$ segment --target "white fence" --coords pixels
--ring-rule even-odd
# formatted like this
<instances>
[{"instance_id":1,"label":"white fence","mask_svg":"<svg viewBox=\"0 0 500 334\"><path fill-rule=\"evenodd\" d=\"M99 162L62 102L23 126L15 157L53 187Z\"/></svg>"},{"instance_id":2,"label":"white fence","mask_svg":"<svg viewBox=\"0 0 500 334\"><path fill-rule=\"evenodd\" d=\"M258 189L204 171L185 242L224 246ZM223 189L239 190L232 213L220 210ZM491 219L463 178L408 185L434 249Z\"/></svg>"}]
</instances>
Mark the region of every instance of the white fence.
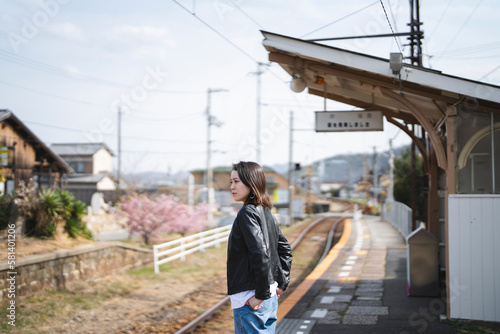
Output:
<instances>
[{"instance_id":1,"label":"white fence","mask_svg":"<svg viewBox=\"0 0 500 334\"><path fill-rule=\"evenodd\" d=\"M411 208L400 202L393 201L391 202L386 202L383 206L383 218L391 223L395 227L398 229L405 239L412 231L412 212Z\"/></svg>"},{"instance_id":2,"label":"white fence","mask_svg":"<svg viewBox=\"0 0 500 334\"><path fill-rule=\"evenodd\" d=\"M153 246L154 261L155 273L159 273L159 266L163 264L179 258L183 261L185 260L185 256L192 253L203 250L209 247L215 246L219 247L220 243L227 241L232 225L228 225L226 226L209 230L193 235L158 245Z\"/></svg>"}]
</instances>

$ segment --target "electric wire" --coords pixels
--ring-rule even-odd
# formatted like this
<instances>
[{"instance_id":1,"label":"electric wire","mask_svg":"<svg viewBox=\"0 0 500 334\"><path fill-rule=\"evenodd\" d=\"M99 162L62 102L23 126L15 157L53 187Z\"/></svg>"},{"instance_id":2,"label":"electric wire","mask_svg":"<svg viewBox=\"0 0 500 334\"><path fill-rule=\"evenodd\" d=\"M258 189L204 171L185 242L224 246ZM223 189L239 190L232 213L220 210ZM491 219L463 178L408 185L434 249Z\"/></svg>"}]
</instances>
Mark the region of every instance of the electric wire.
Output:
<instances>
[{"instance_id":1,"label":"electric wire","mask_svg":"<svg viewBox=\"0 0 500 334\"><path fill-rule=\"evenodd\" d=\"M179 155L185 154L189 155L194 154L202 154L206 152L193 152L181 151L183 152L175 151L160 151L128 150L122 150L122 152L129 153L141 153L162 154L181 154ZM35 144L39 144L40 142L39 140L24 138L23 141L29 143ZM5 139L16 140L20 138L16 137L3 135L1 137L4 141ZM55 143L48 142L44 142L48 148L49 147L53 144L60 144L59 142ZM35 122L24 122L27 123L37 123Z\"/></svg>"},{"instance_id":2,"label":"electric wire","mask_svg":"<svg viewBox=\"0 0 500 334\"><path fill-rule=\"evenodd\" d=\"M447 51L450 46L451 46L462 30L466 25L470 19L474 14L480 5L482 1L483 0L479 0L474 8L470 13L466 20L463 22L461 26L458 30L454 36L450 41L444 50L443 53ZM437 60L442 57L441 56L439 56L435 58Z\"/></svg>"},{"instance_id":3,"label":"electric wire","mask_svg":"<svg viewBox=\"0 0 500 334\"><path fill-rule=\"evenodd\" d=\"M482 80L486 78L486 77L490 75L499 69L500 69L500 65L497 66L493 69L487 73L483 75L483 76L478 79L478 80Z\"/></svg>"},{"instance_id":4,"label":"electric wire","mask_svg":"<svg viewBox=\"0 0 500 334\"><path fill-rule=\"evenodd\" d=\"M119 87L124 87L131 88L126 85L102 79L97 78L67 70L49 65L27 58L20 56L16 55L5 50L0 50L0 58L7 61L11 62L34 69L43 71L48 73L65 76L66 77L83 81L89 81L95 83L104 84Z\"/></svg>"},{"instance_id":5,"label":"electric wire","mask_svg":"<svg viewBox=\"0 0 500 334\"><path fill-rule=\"evenodd\" d=\"M201 23L220 37L237 49L249 58L256 63L258 62L255 58L232 41L220 32L205 21L201 18L194 12L193 12L181 4L176 0L171 0L183 9L189 13Z\"/></svg>"},{"instance_id":6,"label":"electric wire","mask_svg":"<svg viewBox=\"0 0 500 334\"><path fill-rule=\"evenodd\" d=\"M231 0L228 1L234 6L245 16L251 21L257 25L261 30L262 28L262 26L252 17L247 13L239 6L233 1Z\"/></svg>"},{"instance_id":7,"label":"electric wire","mask_svg":"<svg viewBox=\"0 0 500 334\"><path fill-rule=\"evenodd\" d=\"M391 1L389 1L389 8L391 15L392 20L395 24L394 28L396 33L398 33L399 32L397 28L396 21L397 23L397 20L394 14L394 12L392 8ZM399 6L399 0L398 2L398 8ZM404 47L403 45L403 49L404 51ZM397 38L399 38L398 36ZM399 42L399 39L398 40Z\"/></svg>"},{"instance_id":8,"label":"electric wire","mask_svg":"<svg viewBox=\"0 0 500 334\"><path fill-rule=\"evenodd\" d=\"M435 25L433 29L426 37L428 39L430 39L436 30L439 25L443 20L443 19L447 12L451 4L454 0L449 0L449 1L445 9L442 13L438 20L437 19L437 24Z\"/></svg>"},{"instance_id":9,"label":"electric wire","mask_svg":"<svg viewBox=\"0 0 500 334\"><path fill-rule=\"evenodd\" d=\"M121 138L128 139L141 140L159 142L174 143L199 144L205 142L202 140L198 141L194 141L174 139L168 139L156 138L136 136L126 136L122 135ZM87 130L68 127L58 126L44 123L40 122L30 121L26 121L23 123L47 127L57 129L74 132L87 133L92 130ZM103 131L100 135L108 137L116 138L116 133L104 133Z\"/></svg>"},{"instance_id":10,"label":"electric wire","mask_svg":"<svg viewBox=\"0 0 500 334\"><path fill-rule=\"evenodd\" d=\"M376 1L360 9L341 18L331 22L316 29L312 31L301 36L300 37L301 39L307 36L325 28L329 26L339 22L362 11L376 4L377 4L378 1Z\"/></svg>"},{"instance_id":11,"label":"electric wire","mask_svg":"<svg viewBox=\"0 0 500 334\"><path fill-rule=\"evenodd\" d=\"M131 89L135 86L112 81L67 70L40 62L25 57L19 56L8 51L0 49L0 59L18 64L19 65L48 73L66 77L71 79L103 85ZM206 93L199 91L187 91L167 90L159 88L148 89L148 92L176 94L197 94Z\"/></svg>"},{"instance_id":12,"label":"electric wire","mask_svg":"<svg viewBox=\"0 0 500 334\"><path fill-rule=\"evenodd\" d=\"M55 98L69 101L101 108L108 108L108 106L106 106L90 102L66 97L50 93L44 92L34 89L7 82L0 80L0 83L6 85L33 92L44 95L50 96Z\"/></svg>"},{"instance_id":13,"label":"electric wire","mask_svg":"<svg viewBox=\"0 0 500 334\"><path fill-rule=\"evenodd\" d=\"M122 152L127 153L142 153L147 155L148 154L170 155L196 155L205 154L206 152L199 151L197 152L190 152L184 151L180 152L164 151L154 151L134 150L123 150L122 148Z\"/></svg>"},{"instance_id":14,"label":"electric wire","mask_svg":"<svg viewBox=\"0 0 500 334\"><path fill-rule=\"evenodd\" d=\"M434 52L434 55L437 55L442 56L446 54L447 55L459 55L472 53L476 53L486 51L490 51L500 47L500 41L496 41L496 42L478 45L462 48L449 50L447 51L443 50L443 51Z\"/></svg>"},{"instance_id":15,"label":"electric wire","mask_svg":"<svg viewBox=\"0 0 500 334\"><path fill-rule=\"evenodd\" d=\"M17 88L56 98L90 106L102 108L111 110L111 106L108 106L95 103L72 98L67 97L45 92L38 90L22 86L16 84L10 83L0 80L0 83ZM136 113L127 113L127 117L141 118L141 119L154 121L157 122L167 122L179 120L189 118L198 115L203 114L203 112L197 112L177 117L171 118L151 118L136 114L138 113L143 114L147 113L152 114L159 114L156 112L133 109ZM99 111L92 109L93 112L97 112L102 113Z\"/></svg>"},{"instance_id":16,"label":"electric wire","mask_svg":"<svg viewBox=\"0 0 500 334\"><path fill-rule=\"evenodd\" d=\"M395 32L393 28L391 23L384 5L383 0L380 0L380 3L382 7L386 18L393 35L394 39L395 40L399 50L402 55L403 53L403 52L400 45L398 40L396 36L395 37Z\"/></svg>"}]
</instances>

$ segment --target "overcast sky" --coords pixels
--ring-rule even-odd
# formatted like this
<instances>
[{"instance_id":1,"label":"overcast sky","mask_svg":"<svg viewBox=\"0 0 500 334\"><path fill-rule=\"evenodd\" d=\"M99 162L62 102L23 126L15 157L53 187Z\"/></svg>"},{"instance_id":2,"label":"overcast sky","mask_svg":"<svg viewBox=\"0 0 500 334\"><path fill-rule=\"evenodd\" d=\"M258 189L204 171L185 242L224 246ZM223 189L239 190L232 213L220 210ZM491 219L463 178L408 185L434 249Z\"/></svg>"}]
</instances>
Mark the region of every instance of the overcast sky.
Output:
<instances>
[{"instance_id":1,"label":"overcast sky","mask_svg":"<svg viewBox=\"0 0 500 334\"><path fill-rule=\"evenodd\" d=\"M343 1L320 1L182 0L174 1L19 0L0 2L0 109L11 109L45 144L75 142L104 142L117 153L117 108L122 107L122 169L124 173L149 170L171 172L206 167L207 133L207 89L227 90L211 94L211 113L224 124L212 127L213 166L229 165L233 162L255 159L257 62L267 62L267 53L262 45L262 30L304 39L387 33L392 32L380 1L363 0ZM289 88L290 77L275 63L266 68L261 77L262 143L262 164L287 163L289 147L289 111L294 110L295 139L293 152L295 161L305 164L340 153L355 153L387 150L389 138L396 138L396 145L409 143L407 136L387 122L383 133L314 133L314 111L323 110L323 99L303 93L295 94ZM420 16L424 33L424 65L447 74L500 85L500 33L498 28L500 2L496 0L421 0ZM399 50L394 38L330 41L333 46L385 58ZM408 0L382 0L394 32L407 32L409 19ZM327 110L352 110L350 106L328 101ZM398 41L405 57L410 54L404 37Z\"/></svg>"}]
</instances>

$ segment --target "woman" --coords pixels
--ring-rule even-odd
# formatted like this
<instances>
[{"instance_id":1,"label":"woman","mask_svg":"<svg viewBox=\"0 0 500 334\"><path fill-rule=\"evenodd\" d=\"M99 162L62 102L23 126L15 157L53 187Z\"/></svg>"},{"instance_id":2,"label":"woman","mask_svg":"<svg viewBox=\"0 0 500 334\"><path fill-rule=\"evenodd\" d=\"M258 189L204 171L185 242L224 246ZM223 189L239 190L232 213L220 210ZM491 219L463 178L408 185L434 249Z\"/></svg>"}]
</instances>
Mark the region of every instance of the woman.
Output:
<instances>
[{"instance_id":1,"label":"woman","mask_svg":"<svg viewBox=\"0 0 500 334\"><path fill-rule=\"evenodd\" d=\"M234 315L235 333L275 333L278 306L277 299L282 292L288 287L292 258L291 246L281 232L271 212L272 204L267 193L267 184L262 167L255 162L240 162L233 165L231 176L231 191L234 199L244 204L238 213L233 225L228 242L227 273L228 294L231 300Z\"/></svg>"}]
</instances>

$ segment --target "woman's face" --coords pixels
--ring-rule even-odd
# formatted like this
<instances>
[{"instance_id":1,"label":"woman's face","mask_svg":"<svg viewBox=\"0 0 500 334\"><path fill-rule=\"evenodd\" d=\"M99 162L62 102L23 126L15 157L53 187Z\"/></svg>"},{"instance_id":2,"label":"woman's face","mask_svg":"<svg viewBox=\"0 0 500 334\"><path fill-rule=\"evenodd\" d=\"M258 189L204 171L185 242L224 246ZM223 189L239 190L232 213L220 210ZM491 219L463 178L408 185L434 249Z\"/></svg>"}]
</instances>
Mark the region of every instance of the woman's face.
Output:
<instances>
[{"instance_id":1,"label":"woman's face","mask_svg":"<svg viewBox=\"0 0 500 334\"><path fill-rule=\"evenodd\" d=\"M232 193L232 195L235 201L240 202L245 202L250 193L250 188L243 183L239 178L238 172L234 170L231 173L231 184L230 189Z\"/></svg>"}]
</instances>

